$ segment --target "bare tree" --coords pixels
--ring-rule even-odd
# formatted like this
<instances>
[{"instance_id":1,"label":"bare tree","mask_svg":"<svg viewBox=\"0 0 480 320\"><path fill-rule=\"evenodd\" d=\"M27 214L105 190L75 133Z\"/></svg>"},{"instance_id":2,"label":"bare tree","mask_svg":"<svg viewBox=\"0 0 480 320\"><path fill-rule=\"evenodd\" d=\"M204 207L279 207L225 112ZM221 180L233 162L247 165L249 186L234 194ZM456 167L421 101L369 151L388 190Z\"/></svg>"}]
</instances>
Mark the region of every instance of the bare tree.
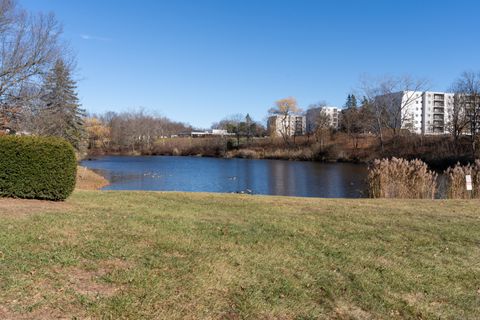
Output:
<instances>
[{"instance_id":1,"label":"bare tree","mask_svg":"<svg viewBox=\"0 0 480 320\"><path fill-rule=\"evenodd\" d=\"M309 139L311 133L313 133L316 143L320 142L321 148L324 148L324 143L325 137L329 134L331 130L332 120L330 116L326 113L324 109L328 104L324 101L319 102L314 104L309 105L308 109L306 113L307 117L307 134Z\"/></svg>"},{"instance_id":2,"label":"bare tree","mask_svg":"<svg viewBox=\"0 0 480 320\"><path fill-rule=\"evenodd\" d=\"M409 76L402 76L396 77L390 76L386 76L375 80L363 79L362 84L362 90L367 100L374 119L374 131L379 137L382 149L384 144L384 138L383 134L384 130L390 130L395 138L400 134L402 129L413 130L413 115L411 111L417 99L421 99L418 94L425 91L427 86L427 80L415 79Z\"/></svg>"},{"instance_id":3,"label":"bare tree","mask_svg":"<svg viewBox=\"0 0 480 320\"><path fill-rule=\"evenodd\" d=\"M454 97L453 106L446 123L446 127L448 132L452 135L454 142L455 148L458 148L458 141L461 135L465 134L468 130L469 124L469 119L465 111L463 99L461 94L455 93Z\"/></svg>"},{"instance_id":4,"label":"bare tree","mask_svg":"<svg viewBox=\"0 0 480 320\"><path fill-rule=\"evenodd\" d=\"M60 55L59 42L59 36L61 32L61 28L52 14L44 15L45 14L32 15L17 6L16 2L12 0L0 0L0 123L0 127L8 126L13 121L20 116L28 97L25 93L25 87L34 86L40 82L43 74L48 71Z\"/></svg>"},{"instance_id":5,"label":"bare tree","mask_svg":"<svg viewBox=\"0 0 480 320\"><path fill-rule=\"evenodd\" d=\"M364 131L363 118L364 114L360 108L354 107L350 107L343 110L342 113L340 125L340 129L344 131L352 140L354 150L358 149L358 139L359 135Z\"/></svg>"},{"instance_id":6,"label":"bare tree","mask_svg":"<svg viewBox=\"0 0 480 320\"><path fill-rule=\"evenodd\" d=\"M245 116L242 114L234 114L220 121L219 123L212 125L212 129L220 129L227 130L227 132L235 135L237 142L237 148L240 144L240 140L242 136L246 135L245 124L244 120Z\"/></svg>"},{"instance_id":7,"label":"bare tree","mask_svg":"<svg viewBox=\"0 0 480 320\"><path fill-rule=\"evenodd\" d=\"M301 113L301 109L298 106L297 100L293 97L289 97L275 101L275 107L268 110L270 115L279 117L280 123L280 128L276 128L278 120L275 124L275 130L280 133L286 144L288 144L291 136L296 136L296 128L292 128L292 118L296 114Z\"/></svg>"},{"instance_id":8,"label":"bare tree","mask_svg":"<svg viewBox=\"0 0 480 320\"><path fill-rule=\"evenodd\" d=\"M105 142L103 145L104 151L109 152L133 153L150 154L154 152L156 146L161 139L184 132L192 127L182 123L173 121L160 115L150 114L143 109L139 108L128 112L117 113L113 112L108 112L97 117L101 123L95 123L89 122L87 128L90 141L97 142L101 137ZM100 135L98 131L102 131Z\"/></svg>"},{"instance_id":9,"label":"bare tree","mask_svg":"<svg viewBox=\"0 0 480 320\"><path fill-rule=\"evenodd\" d=\"M477 143L478 137L480 133L480 72L463 72L453 85L453 90L455 94L454 99L454 110L452 120L453 122L451 126L456 130L453 133L455 138L464 133L468 133L471 138L471 148L473 157L476 157Z\"/></svg>"},{"instance_id":10,"label":"bare tree","mask_svg":"<svg viewBox=\"0 0 480 320\"><path fill-rule=\"evenodd\" d=\"M330 116L325 112L321 111L317 116L315 120L316 125L314 134L315 136L316 142L320 142L320 146L323 150L325 143L325 137L329 135L330 134L332 129L331 125L332 121Z\"/></svg>"}]
</instances>

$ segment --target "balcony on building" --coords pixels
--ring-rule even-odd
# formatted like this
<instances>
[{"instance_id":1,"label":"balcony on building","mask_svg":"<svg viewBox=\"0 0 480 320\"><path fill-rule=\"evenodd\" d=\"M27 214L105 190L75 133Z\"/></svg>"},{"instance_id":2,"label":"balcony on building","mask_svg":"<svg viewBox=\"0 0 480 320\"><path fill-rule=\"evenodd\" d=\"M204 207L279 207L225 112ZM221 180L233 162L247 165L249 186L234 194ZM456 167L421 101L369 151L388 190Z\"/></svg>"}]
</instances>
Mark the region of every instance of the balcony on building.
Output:
<instances>
[{"instance_id":1,"label":"balcony on building","mask_svg":"<svg viewBox=\"0 0 480 320\"><path fill-rule=\"evenodd\" d=\"M444 101L444 95L442 94L434 94L433 100L436 101Z\"/></svg>"},{"instance_id":2,"label":"balcony on building","mask_svg":"<svg viewBox=\"0 0 480 320\"><path fill-rule=\"evenodd\" d=\"M436 114L444 114L444 108L442 107L434 107L433 109L433 113Z\"/></svg>"}]
</instances>

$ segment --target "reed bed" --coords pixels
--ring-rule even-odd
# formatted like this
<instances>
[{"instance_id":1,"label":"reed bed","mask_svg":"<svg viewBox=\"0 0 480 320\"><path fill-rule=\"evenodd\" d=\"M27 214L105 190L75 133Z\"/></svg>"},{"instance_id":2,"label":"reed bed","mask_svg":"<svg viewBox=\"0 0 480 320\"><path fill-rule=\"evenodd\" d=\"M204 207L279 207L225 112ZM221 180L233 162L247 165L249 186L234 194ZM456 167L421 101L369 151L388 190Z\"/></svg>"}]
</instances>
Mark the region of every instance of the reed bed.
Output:
<instances>
[{"instance_id":1,"label":"reed bed","mask_svg":"<svg viewBox=\"0 0 480 320\"><path fill-rule=\"evenodd\" d=\"M437 175L434 171L429 170L427 164L418 159L412 160L408 160L396 158L375 160L369 169L368 179L369 193L372 198L393 198L416 199L434 199L437 188Z\"/></svg>"},{"instance_id":2,"label":"reed bed","mask_svg":"<svg viewBox=\"0 0 480 320\"><path fill-rule=\"evenodd\" d=\"M447 189L447 194L448 198L455 199L463 199L480 198L480 161L478 158L474 163L462 166L459 162L455 167L448 168L445 172ZM472 184L472 190L467 190L466 185L466 178L467 174L471 176Z\"/></svg>"}]
</instances>

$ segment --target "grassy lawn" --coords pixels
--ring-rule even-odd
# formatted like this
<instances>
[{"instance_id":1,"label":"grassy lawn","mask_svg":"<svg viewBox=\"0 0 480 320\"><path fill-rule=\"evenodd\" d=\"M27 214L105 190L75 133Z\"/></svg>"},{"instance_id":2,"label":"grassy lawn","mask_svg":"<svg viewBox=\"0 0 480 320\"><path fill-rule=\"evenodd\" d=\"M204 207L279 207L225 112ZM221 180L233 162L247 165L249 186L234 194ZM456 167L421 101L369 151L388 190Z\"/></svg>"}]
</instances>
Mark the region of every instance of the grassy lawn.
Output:
<instances>
[{"instance_id":1,"label":"grassy lawn","mask_svg":"<svg viewBox=\"0 0 480 320\"><path fill-rule=\"evenodd\" d=\"M207 194L77 191L64 203L0 199L0 318L48 319L58 317L72 318L241 319L451 319L479 319L480 312L480 201L332 200Z\"/></svg>"}]
</instances>

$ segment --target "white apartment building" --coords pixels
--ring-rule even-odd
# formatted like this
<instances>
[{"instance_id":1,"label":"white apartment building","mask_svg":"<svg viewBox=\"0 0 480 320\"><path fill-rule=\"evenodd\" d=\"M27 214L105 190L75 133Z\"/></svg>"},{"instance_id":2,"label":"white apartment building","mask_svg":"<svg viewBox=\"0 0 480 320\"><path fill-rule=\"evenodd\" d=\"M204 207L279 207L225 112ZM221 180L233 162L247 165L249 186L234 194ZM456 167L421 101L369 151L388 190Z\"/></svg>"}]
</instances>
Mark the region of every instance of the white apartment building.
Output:
<instances>
[{"instance_id":1,"label":"white apartment building","mask_svg":"<svg viewBox=\"0 0 480 320\"><path fill-rule=\"evenodd\" d=\"M423 133L428 134L442 134L449 133L449 129L448 127L452 117L454 102L454 93L434 92L425 92L423 96L424 103L423 104L424 120Z\"/></svg>"},{"instance_id":2,"label":"white apartment building","mask_svg":"<svg viewBox=\"0 0 480 320\"><path fill-rule=\"evenodd\" d=\"M276 115L268 118L267 129L270 135L278 137L289 136L297 136L305 134L306 124L306 120L305 116L293 115L286 115L288 116L280 115Z\"/></svg>"},{"instance_id":3,"label":"white apartment building","mask_svg":"<svg viewBox=\"0 0 480 320\"><path fill-rule=\"evenodd\" d=\"M338 129L339 125L339 119L341 111L338 107L327 106L321 107L314 108L307 110L306 115L306 133L312 133L316 130L318 117L322 113L329 116L330 124L330 128Z\"/></svg>"},{"instance_id":4,"label":"white apartment building","mask_svg":"<svg viewBox=\"0 0 480 320\"><path fill-rule=\"evenodd\" d=\"M416 91L405 91L376 97L376 101L394 109L391 114L398 116L394 119L390 119L392 125L398 128L405 129L417 134L443 134L448 133L448 124L452 116L454 97L453 93L438 92L428 91L424 92Z\"/></svg>"}]
</instances>

